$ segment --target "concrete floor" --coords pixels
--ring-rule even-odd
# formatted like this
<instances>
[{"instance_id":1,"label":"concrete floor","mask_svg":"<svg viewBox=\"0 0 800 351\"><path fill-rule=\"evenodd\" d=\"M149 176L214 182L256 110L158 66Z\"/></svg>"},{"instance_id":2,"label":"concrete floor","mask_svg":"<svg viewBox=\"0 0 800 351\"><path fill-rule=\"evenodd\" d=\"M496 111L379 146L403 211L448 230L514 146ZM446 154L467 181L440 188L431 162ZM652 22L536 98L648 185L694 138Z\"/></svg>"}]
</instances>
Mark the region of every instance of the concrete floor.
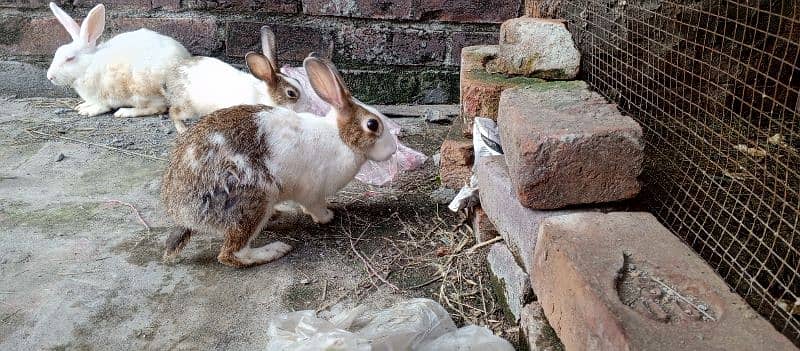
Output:
<instances>
[{"instance_id":1,"label":"concrete floor","mask_svg":"<svg viewBox=\"0 0 800 351\"><path fill-rule=\"evenodd\" d=\"M80 117L66 107L75 100L34 98L22 99L0 98L0 350L63 349L255 349L265 347L268 321L277 313L330 306L328 314L362 303L382 307L409 296L432 296L431 290L394 291L381 284L377 289L365 284L366 274L341 233L345 225L359 229L372 222L363 250L379 251L384 244L379 236L399 233L415 212L418 218L434 213L454 224L457 219L428 200L428 193L436 187L435 169L428 160L425 169L408 174L388 188L375 188L353 183L334 200L337 218L331 225L317 226L306 217L288 216L261 235L258 245L280 237L296 247L285 259L253 269L237 270L216 263L221 237L195 236L176 264L161 263L163 241L171 226L158 201L160 178L165 162L35 133L37 132L117 147L132 152L164 158L175 135L170 122L159 117L120 119L107 115L90 118ZM427 124L420 118L403 118L407 143L431 156L440 143L448 127ZM428 280L434 271L420 269L415 276L394 276L394 282L401 286ZM121 201L132 204L151 227L148 231L139 221L131 208L111 201ZM418 225L427 225L423 218Z\"/></svg>"}]
</instances>

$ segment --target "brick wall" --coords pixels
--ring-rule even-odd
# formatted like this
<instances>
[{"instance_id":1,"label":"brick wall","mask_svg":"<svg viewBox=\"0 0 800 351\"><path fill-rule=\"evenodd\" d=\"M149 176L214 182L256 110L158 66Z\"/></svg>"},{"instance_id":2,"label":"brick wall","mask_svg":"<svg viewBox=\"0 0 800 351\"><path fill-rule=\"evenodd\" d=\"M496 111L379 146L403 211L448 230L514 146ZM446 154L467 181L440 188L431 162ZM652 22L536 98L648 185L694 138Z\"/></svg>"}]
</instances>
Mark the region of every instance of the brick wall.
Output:
<instances>
[{"instance_id":1,"label":"brick wall","mask_svg":"<svg viewBox=\"0 0 800 351\"><path fill-rule=\"evenodd\" d=\"M357 96L371 103L454 103L458 101L458 69L460 50L464 46L497 42L499 23L522 13L522 0L310 0L242 0L224 1L180 0L107 0L107 26L105 38L120 32L145 27L175 37L195 54L218 57L228 62L240 64L245 53L259 48L258 28L263 24L271 25L276 32L279 61L296 65L311 51L332 58L342 71ZM0 0L0 59L28 62L47 65L55 49L68 41L68 35L52 16L45 0ZM66 11L81 19L98 1L86 0L58 1Z\"/></svg>"}]
</instances>

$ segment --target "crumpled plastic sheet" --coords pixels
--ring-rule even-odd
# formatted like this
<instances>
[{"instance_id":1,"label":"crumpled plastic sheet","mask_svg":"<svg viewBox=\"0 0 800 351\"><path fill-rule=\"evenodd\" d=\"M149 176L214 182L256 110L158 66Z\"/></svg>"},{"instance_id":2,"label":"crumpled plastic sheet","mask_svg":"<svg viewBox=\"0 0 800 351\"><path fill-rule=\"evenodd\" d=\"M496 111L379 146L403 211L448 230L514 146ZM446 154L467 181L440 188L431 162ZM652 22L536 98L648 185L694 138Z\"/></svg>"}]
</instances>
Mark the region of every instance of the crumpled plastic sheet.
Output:
<instances>
[{"instance_id":1,"label":"crumpled plastic sheet","mask_svg":"<svg viewBox=\"0 0 800 351\"><path fill-rule=\"evenodd\" d=\"M487 327L469 326L457 329L451 318L441 305L430 299L418 298L401 302L388 309L366 313L366 307L362 306L343 312L329 320L318 318L313 310L293 312L277 316L271 321L268 330L269 341L267 351L345 350L366 351L430 351L439 350L450 351L465 350L510 351L514 350L509 342L494 335Z\"/></svg>"},{"instance_id":2,"label":"crumpled plastic sheet","mask_svg":"<svg viewBox=\"0 0 800 351\"><path fill-rule=\"evenodd\" d=\"M418 168L427 160L427 156L399 142L398 136L401 132L401 126L387 117L381 114L384 125L394 137L398 147L397 152L388 160L380 162L368 160L359 171L356 177L359 181L377 186L381 186L393 180L400 171L410 171ZM295 107L295 111L310 113L321 117L326 116L330 108L313 90L303 67L292 67L287 65L281 68L282 73L299 81L302 91Z\"/></svg>"},{"instance_id":3,"label":"crumpled plastic sheet","mask_svg":"<svg viewBox=\"0 0 800 351\"><path fill-rule=\"evenodd\" d=\"M470 179L470 183L462 188L456 195L448 206L451 211L456 212L466 208L471 208L479 203L479 185L477 181L476 169L479 159L486 156L502 155L503 152L497 123L490 119L477 117L473 120L473 145L475 157L472 171L473 173Z\"/></svg>"}]
</instances>

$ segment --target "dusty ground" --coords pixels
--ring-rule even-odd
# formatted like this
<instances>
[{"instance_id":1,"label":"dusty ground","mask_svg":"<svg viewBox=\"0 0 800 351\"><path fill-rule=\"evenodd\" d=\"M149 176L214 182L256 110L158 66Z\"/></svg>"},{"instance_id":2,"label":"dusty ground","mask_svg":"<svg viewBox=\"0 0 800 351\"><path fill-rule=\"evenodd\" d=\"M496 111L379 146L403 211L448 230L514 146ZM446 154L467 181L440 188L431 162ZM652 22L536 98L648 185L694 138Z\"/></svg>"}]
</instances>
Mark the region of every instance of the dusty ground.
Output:
<instances>
[{"instance_id":1,"label":"dusty ground","mask_svg":"<svg viewBox=\"0 0 800 351\"><path fill-rule=\"evenodd\" d=\"M324 316L362 303L381 308L403 298L425 296L442 301L458 322L482 323L502 332L502 313L489 294L488 278L483 267L484 249L468 250L474 243L460 215L430 201L429 192L438 186L434 165L428 160L424 169L407 174L387 188L376 188L354 183L332 200L337 216L330 225L319 226L303 216L285 216L261 235L258 245L280 238L295 245L289 256L268 265L242 271L219 265L215 258L222 238L207 236L194 237L178 262L169 266L161 262L163 239L171 226L157 199L164 160L175 134L169 121L161 118L116 119L108 115L91 118L79 117L67 107L74 99L0 99L0 349L256 349L265 346L268 321L277 313L303 309L319 309ZM438 147L448 127L424 123L422 118L402 118L406 143L431 155ZM132 204L149 226L149 230L139 221L133 209L116 201ZM117 148L112 150L60 138L69 138ZM398 289L367 273L367 265Z\"/></svg>"}]
</instances>

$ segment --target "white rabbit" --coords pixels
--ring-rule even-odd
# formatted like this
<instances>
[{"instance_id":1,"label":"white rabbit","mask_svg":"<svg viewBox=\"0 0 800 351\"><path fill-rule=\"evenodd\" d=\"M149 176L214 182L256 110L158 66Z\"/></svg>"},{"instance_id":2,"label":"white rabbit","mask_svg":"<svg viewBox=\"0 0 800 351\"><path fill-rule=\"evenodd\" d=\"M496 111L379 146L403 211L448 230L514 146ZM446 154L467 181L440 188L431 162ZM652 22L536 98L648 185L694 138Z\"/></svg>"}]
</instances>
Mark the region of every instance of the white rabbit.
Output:
<instances>
[{"instance_id":1,"label":"white rabbit","mask_svg":"<svg viewBox=\"0 0 800 351\"><path fill-rule=\"evenodd\" d=\"M176 256L194 233L220 234L226 237L217 259L222 263L236 268L266 263L285 255L292 247L279 241L255 249L250 246L253 237L261 232L273 213L275 204L288 200L298 202L316 223L328 223L333 217L333 212L327 208L326 199L350 182L366 160L382 161L390 158L397 148L395 139L374 109L354 100L335 68L329 63L318 58L309 57L304 64L316 93L332 106L328 119L308 114L299 114L285 108L260 105L244 105L219 110L204 117L193 127L178 137L163 178L161 196L164 207L179 227L166 241L165 259Z\"/></svg>"},{"instance_id":2,"label":"white rabbit","mask_svg":"<svg viewBox=\"0 0 800 351\"><path fill-rule=\"evenodd\" d=\"M51 2L49 6L56 17L73 39L72 43L59 47L47 72L47 78L56 85L72 87L85 102L75 107L80 115L94 116L119 108L114 115L118 117L135 117L162 113L167 110L167 101L163 94L163 86L167 71L178 61L191 56L182 44L171 38L146 29L123 33L99 45L95 44L105 28L105 7L101 4L94 7L80 26L63 10Z\"/></svg>"},{"instance_id":3,"label":"white rabbit","mask_svg":"<svg viewBox=\"0 0 800 351\"><path fill-rule=\"evenodd\" d=\"M261 30L262 49L265 55L251 52L244 57L251 74L247 74L220 60L208 57L194 57L182 60L167 78L166 91L170 104L169 114L178 132L183 133L187 128L183 121L187 119L202 117L216 110L239 105L256 105L279 106L292 109L300 96L301 89L297 81L280 73L276 62L274 33L265 25Z\"/></svg>"}]
</instances>

